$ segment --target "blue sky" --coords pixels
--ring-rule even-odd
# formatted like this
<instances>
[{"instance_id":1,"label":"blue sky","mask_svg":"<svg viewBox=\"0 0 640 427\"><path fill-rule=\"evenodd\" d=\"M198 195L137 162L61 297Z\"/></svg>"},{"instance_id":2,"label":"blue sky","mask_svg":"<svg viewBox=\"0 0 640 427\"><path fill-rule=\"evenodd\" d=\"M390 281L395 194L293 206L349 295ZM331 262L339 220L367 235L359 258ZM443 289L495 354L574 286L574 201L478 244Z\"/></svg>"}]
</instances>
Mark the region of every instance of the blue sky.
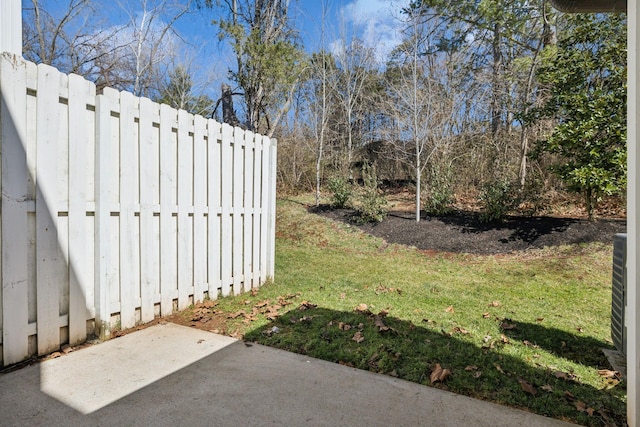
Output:
<instances>
[{"instance_id":1,"label":"blue sky","mask_svg":"<svg viewBox=\"0 0 640 427\"><path fill-rule=\"evenodd\" d=\"M325 47L330 50L338 48L342 39L354 36L364 41L365 46L372 47L376 50L378 59L382 62L399 41L397 30L401 23L397 18L402 7L407 5L410 0L291 0L290 16L294 18L295 27L299 30L302 41L307 52L317 51L321 48L322 6L326 5L325 26ZM194 75L196 85L207 86L206 92L218 93L221 81L227 80L229 65L234 63L234 58L227 43L220 43L217 36L218 30L211 22L218 17L220 10L215 8L209 9L205 8L183 16L175 25L178 34L187 44L176 41L180 46L178 61L187 66ZM103 3L99 0L95 0L95 4L105 16L104 26L121 26L130 20L128 13L135 15L143 0L121 0ZM62 14L70 0L44 0L40 2L55 15ZM31 7L31 0L22 0L23 7ZM161 0L147 0L151 8ZM121 37L126 37L126 33L121 33Z\"/></svg>"},{"instance_id":2,"label":"blue sky","mask_svg":"<svg viewBox=\"0 0 640 427\"><path fill-rule=\"evenodd\" d=\"M398 43L397 29L399 24L397 17L401 8L408 4L408 0L291 0L291 13L294 17L306 50L310 52L320 49L320 32L322 24L322 4L326 3L327 9L325 20L325 33L326 41L329 46L337 40L344 34L356 36L364 40L365 44L376 48L382 57ZM220 48L216 38L217 29L210 22L217 17L217 10L205 10L184 17L178 24L178 29L183 36L199 47L210 46L213 53Z\"/></svg>"},{"instance_id":3,"label":"blue sky","mask_svg":"<svg viewBox=\"0 0 640 427\"><path fill-rule=\"evenodd\" d=\"M306 52L318 51L321 47L320 36L322 24L322 3L327 6L325 21L325 42L328 50L334 48L342 37L356 36L364 41L365 45L375 48L379 60L383 60L399 41L398 29L400 25L398 17L401 8L407 5L409 0L291 0L291 15L295 18L296 26L299 30ZM198 50L201 64L196 66L200 73L208 73L206 79L210 79L212 91L217 92L221 81L225 79L230 64L234 62L232 54L225 43L220 43L217 38L217 28L210 23L217 17L218 10L205 9L186 16L178 22L177 29L194 50Z\"/></svg>"}]
</instances>

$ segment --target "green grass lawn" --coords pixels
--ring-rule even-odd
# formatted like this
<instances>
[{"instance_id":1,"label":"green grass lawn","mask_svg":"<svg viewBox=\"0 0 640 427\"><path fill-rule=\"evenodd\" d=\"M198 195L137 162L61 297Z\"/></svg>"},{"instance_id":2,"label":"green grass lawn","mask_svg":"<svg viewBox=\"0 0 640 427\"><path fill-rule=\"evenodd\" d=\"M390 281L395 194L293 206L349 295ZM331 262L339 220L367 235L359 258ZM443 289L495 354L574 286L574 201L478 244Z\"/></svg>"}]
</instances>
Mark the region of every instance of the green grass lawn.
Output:
<instances>
[{"instance_id":1,"label":"green grass lawn","mask_svg":"<svg viewBox=\"0 0 640 427\"><path fill-rule=\"evenodd\" d=\"M593 244L561 247L503 256L435 255L396 245L388 245L382 240L362 233L356 228L309 214L299 199L278 201L275 281L252 293L220 300L216 309L230 314L243 309L252 313L229 321L227 332L234 332L259 343L407 380L585 425L624 425L626 405L625 383L598 371L611 369L601 350L610 347L611 263L612 245Z\"/></svg>"}]
</instances>

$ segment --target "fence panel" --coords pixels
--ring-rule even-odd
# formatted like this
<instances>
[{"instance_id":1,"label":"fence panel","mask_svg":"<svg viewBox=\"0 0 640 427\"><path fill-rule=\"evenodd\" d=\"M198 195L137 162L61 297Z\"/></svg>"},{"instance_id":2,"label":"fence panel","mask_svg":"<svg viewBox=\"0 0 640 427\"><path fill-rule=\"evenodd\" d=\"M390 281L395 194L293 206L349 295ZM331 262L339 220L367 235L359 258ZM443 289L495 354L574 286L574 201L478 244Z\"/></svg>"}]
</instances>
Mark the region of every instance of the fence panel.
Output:
<instances>
[{"instance_id":1,"label":"fence panel","mask_svg":"<svg viewBox=\"0 0 640 427\"><path fill-rule=\"evenodd\" d=\"M274 140L108 88L97 96L95 85L75 75L67 76L46 65L36 66L10 54L2 54L0 61L0 89L3 101L0 107L0 183L2 190L0 217L1 278L0 295L0 365L15 363L35 354L44 354L59 349L62 344L81 344L91 333L108 338L113 328L129 328L206 298L237 294L262 284L273 272L270 264L274 214L273 188Z\"/></svg>"}]
</instances>

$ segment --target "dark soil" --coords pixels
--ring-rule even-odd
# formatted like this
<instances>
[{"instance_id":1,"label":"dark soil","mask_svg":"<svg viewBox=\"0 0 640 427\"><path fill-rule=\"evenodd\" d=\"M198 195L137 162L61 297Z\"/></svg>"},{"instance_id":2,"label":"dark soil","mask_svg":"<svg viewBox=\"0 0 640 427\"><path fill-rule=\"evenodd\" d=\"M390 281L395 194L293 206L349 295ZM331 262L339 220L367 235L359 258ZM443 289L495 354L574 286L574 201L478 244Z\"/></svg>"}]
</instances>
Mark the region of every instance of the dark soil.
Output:
<instances>
[{"instance_id":1,"label":"dark soil","mask_svg":"<svg viewBox=\"0 0 640 427\"><path fill-rule=\"evenodd\" d=\"M332 209L327 206L320 206L309 211L329 218L351 224L370 234L384 239L388 242L413 246L419 249L445 252L479 254L483 255L502 254L529 249L590 242L612 243L615 233L626 233L626 219L601 219L592 222L585 219L544 216L530 217L511 216L501 223L485 223L480 221L478 212L459 212L445 217L429 217L423 214L422 220L416 223L414 213L393 211L379 224L358 224L353 220L355 212L345 209Z\"/></svg>"}]
</instances>

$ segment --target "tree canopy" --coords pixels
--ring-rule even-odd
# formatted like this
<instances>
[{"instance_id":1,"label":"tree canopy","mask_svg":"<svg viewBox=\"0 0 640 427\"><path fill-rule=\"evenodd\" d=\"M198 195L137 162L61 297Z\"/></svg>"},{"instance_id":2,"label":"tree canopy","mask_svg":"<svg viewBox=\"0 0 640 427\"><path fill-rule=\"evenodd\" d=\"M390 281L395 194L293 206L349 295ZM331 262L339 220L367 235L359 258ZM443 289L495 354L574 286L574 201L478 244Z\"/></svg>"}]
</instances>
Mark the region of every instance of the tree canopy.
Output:
<instances>
[{"instance_id":1,"label":"tree canopy","mask_svg":"<svg viewBox=\"0 0 640 427\"><path fill-rule=\"evenodd\" d=\"M552 133L537 142L536 152L545 152L559 155L552 169L567 183L570 189L584 194L588 215L592 217L595 204L602 195L610 195L624 192L626 184L626 18L620 15L600 15L581 14L565 16L565 28L558 41L557 48L552 51L545 66L539 70L539 78L546 86L547 102L536 111L536 119L552 118L558 122Z\"/></svg>"}]
</instances>

